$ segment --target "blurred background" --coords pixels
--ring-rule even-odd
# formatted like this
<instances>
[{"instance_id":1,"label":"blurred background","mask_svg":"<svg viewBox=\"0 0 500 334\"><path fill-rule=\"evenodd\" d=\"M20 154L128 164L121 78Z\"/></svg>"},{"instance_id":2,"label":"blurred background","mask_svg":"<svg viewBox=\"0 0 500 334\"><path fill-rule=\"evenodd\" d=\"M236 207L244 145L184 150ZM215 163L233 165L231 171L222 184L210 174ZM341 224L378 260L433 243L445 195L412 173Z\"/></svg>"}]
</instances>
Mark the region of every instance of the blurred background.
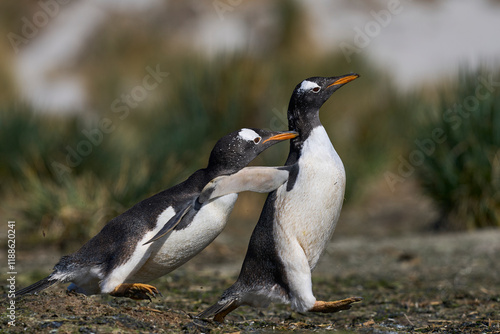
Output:
<instances>
[{"instance_id":1,"label":"blurred background","mask_svg":"<svg viewBox=\"0 0 500 334\"><path fill-rule=\"evenodd\" d=\"M211 149L219 137L244 126L286 130L286 108L294 86L309 76L332 76L355 72L362 77L339 90L322 108L321 119L346 167L348 179L345 204L335 238L366 236L374 238L500 226L500 43L496 43L500 29L500 1L488 0L314 1L170 1L152 0L132 1L104 0L100 1L24 0L0 2L0 85L0 180L0 213L6 225L8 219L16 221L17 250L50 249L60 254L75 251L108 221L138 201L180 182L206 164ZM220 256L228 252L244 252L250 234L258 218L265 195L242 194L224 232L208 250ZM254 161L254 165L282 165L287 157L287 143L274 146ZM1 228L0 235L5 239L7 228Z\"/></svg>"}]
</instances>

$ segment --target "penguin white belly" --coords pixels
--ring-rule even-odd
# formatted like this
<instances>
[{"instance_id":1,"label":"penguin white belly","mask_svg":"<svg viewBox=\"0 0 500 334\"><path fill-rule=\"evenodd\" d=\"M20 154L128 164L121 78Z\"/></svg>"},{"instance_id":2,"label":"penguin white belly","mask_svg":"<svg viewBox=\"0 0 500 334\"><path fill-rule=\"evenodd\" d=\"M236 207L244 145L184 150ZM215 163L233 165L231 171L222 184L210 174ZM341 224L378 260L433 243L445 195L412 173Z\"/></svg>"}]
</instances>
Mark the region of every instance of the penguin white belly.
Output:
<instances>
[{"instance_id":1,"label":"penguin white belly","mask_svg":"<svg viewBox=\"0 0 500 334\"><path fill-rule=\"evenodd\" d=\"M280 210L276 210L276 220L279 225L277 240L286 244L291 240L296 240L306 255L311 269L313 269L333 233L340 214L344 198L345 182L345 172L342 162L333 147L323 126L313 130L309 138L305 141L299 161L299 172L292 191L286 192L286 184L278 190L276 206Z\"/></svg>"},{"instance_id":2,"label":"penguin white belly","mask_svg":"<svg viewBox=\"0 0 500 334\"><path fill-rule=\"evenodd\" d=\"M52 278L64 282L68 280L72 282L68 287L67 290L88 295L99 294L101 290L99 283L102 280L103 276L102 272L98 266L91 266L87 267L79 268L74 272L70 274L57 272L52 275Z\"/></svg>"},{"instance_id":3,"label":"penguin white belly","mask_svg":"<svg viewBox=\"0 0 500 334\"><path fill-rule=\"evenodd\" d=\"M174 230L162 239L155 242L151 245L151 252L149 258L140 269L135 272L127 281L142 282L146 282L162 276L174 270L189 260L194 256L200 252L207 246L221 233L227 222L228 217L234 206L239 194L229 194L216 199L208 203L204 204L187 227L179 230Z\"/></svg>"},{"instance_id":4,"label":"penguin white belly","mask_svg":"<svg viewBox=\"0 0 500 334\"><path fill-rule=\"evenodd\" d=\"M110 293L116 287L124 282L137 283L130 280L149 258L152 252L152 247L154 244L145 245L145 243L157 234L161 229L176 213L174 209L171 206L166 209L158 216L155 228L145 234L137 244L130 258L124 263L113 269L100 283L101 293Z\"/></svg>"},{"instance_id":5,"label":"penguin white belly","mask_svg":"<svg viewBox=\"0 0 500 334\"><path fill-rule=\"evenodd\" d=\"M323 127L317 127L312 131L310 136L304 143L298 163L299 167L298 174L292 189L288 192L286 183L278 189L275 210L275 227L273 231L278 254L283 262L286 275L292 292L291 297L292 308L299 311L305 311L311 308L316 300L312 292L311 271L317 263L333 233L340 213L343 202L345 185L345 172L342 162L333 147Z\"/></svg>"},{"instance_id":6,"label":"penguin white belly","mask_svg":"<svg viewBox=\"0 0 500 334\"><path fill-rule=\"evenodd\" d=\"M92 267L88 270L82 270L75 279L73 279L74 282L69 285L67 289L69 291L73 291L78 293L82 293L86 295L92 295L100 293L100 288L99 283L103 277L102 273L100 269L96 267Z\"/></svg>"}]
</instances>

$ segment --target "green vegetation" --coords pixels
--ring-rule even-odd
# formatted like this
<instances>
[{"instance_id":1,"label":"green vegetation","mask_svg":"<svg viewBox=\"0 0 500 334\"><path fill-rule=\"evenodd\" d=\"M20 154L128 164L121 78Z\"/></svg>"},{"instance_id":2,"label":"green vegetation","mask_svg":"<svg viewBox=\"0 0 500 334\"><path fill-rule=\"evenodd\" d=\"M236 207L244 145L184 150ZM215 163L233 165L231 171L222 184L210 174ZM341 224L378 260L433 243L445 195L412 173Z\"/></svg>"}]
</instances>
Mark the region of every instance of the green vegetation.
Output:
<instances>
[{"instance_id":1,"label":"green vegetation","mask_svg":"<svg viewBox=\"0 0 500 334\"><path fill-rule=\"evenodd\" d=\"M181 181L197 169L204 167L213 144L223 135L242 127L286 129L286 107L294 86L306 77L318 75L326 76L357 72L361 77L340 90L322 109L321 118L345 165L347 173L346 205L354 205L371 180L380 178L399 154L413 145L415 137L409 136L414 124L407 111L422 108L411 98L400 95L389 77L358 56L349 65L340 54L316 55L307 42L309 38L302 12L291 2L283 1L276 4L277 29L264 50L242 54L224 54L208 59L186 49L178 40L166 38L164 32L169 26L161 20L141 21L141 29L136 29L138 22L118 15L90 41L88 49L69 70L82 75L89 92L88 110L79 114L68 111L67 115L43 114L20 102L16 93L12 70L0 70L0 82L6 83L7 89L1 91L0 114L1 165L0 214L17 221L18 235L23 241L20 247L55 245L65 251L72 250L97 233L107 221L142 199ZM445 122L435 113L428 112L429 118L418 131L425 136L428 129L442 126L448 139L417 169L420 181L442 209L444 219L457 222L453 226L478 226L499 225L498 172L499 104L498 94L480 102L480 107L455 130L453 122ZM127 105L123 97L143 82L149 67L169 74L135 106ZM438 103L437 108L442 110L474 93L475 77L461 78L459 94ZM280 165L286 159L287 145L277 145L261 155L253 164ZM8 18L13 9L5 5L1 15L13 28L3 28L4 34L16 28L19 22ZM0 49L0 58L7 64L12 63L11 49ZM247 214L260 211L260 207L254 207ZM437 106L428 103L429 110Z\"/></svg>"},{"instance_id":2,"label":"green vegetation","mask_svg":"<svg viewBox=\"0 0 500 334\"><path fill-rule=\"evenodd\" d=\"M91 237L110 219L138 201L181 181L197 169L204 167L213 144L221 136L241 127L256 127L278 129L286 129L286 108L292 89L306 74L294 75L288 65L272 66L276 60L253 59L240 55L218 62L204 61L200 59L178 59L159 64L160 69L176 68L150 97L154 101L125 111L110 107L118 93L116 88L107 88L109 94L98 99L95 105L101 105L100 113L89 118L84 115L60 116L34 113L29 107L12 103L3 106L0 112L0 137L2 141L1 152L4 163L0 168L0 177L4 180L0 194L6 215L16 219L25 245L32 243L55 244L64 249ZM345 163L349 176L347 200L355 193L361 180L371 176L384 166L384 159L394 147L388 147L379 132L394 133L400 103L387 90L373 89L370 84L378 78L360 64L359 69L363 77L345 88L323 108L322 118ZM263 154L255 163L267 165L281 165L286 158L287 146L281 145ZM303 67L300 72L315 74L340 74L345 72L334 72L330 59L320 59L325 71L316 62L308 72ZM351 102L361 93L368 98L360 103L370 108L360 107ZM350 122L351 131L345 131L345 122Z\"/></svg>"},{"instance_id":3,"label":"green vegetation","mask_svg":"<svg viewBox=\"0 0 500 334\"><path fill-rule=\"evenodd\" d=\"M312 74L345 73L334 70L331 58L319 58L309 70L302 68L297 76L286 64L273 66L274 60L235 56L219 62L197 59L179 59L160 64L160 68L176 68L152 97L155 102L133 109L123 118L108 105L92 121L82 116L59 116L34 113L29 107L12 103L3 106L0 115L1 154L4 162L0 168L2 209L7 217L15 218L26 247L35 243L56 245L65 250L72 249L97 233L107 221L138 201L181 181L197 169L205 166L211 148L219 137L240 127L286 128L285 112L291 90L304 76L303 71ZM475 93L477 75L463 76L455 94L447 94L436 104L427 104L427 111L422 114L420 105L413 104L414 98L397 97L388 79L367 69L362 61L355 67L362 77L344 88L324 106L321 117L345 164L348 177L347 204L360 195L367 180L378 177L398 153L412 147L415 138L425 139L435 128L442 128L447 139L430 155L426 155L424 164L416 168L419 180L444 213L439 226L457 229L499 225L499 162L500 104L498 94L491 94L466 118L451 114L442 118L450 107ZM286 157L286 144L271 149L258 158L255 164L280 165ZM420 124L416 138L407 129L413 129L408 111L413 105ZM112 131L102 132L99 124L104 119L110 120ZM114 101L114 88L98 101ZM374 84L383 79L387 84ZM460 117L454 122L447 118Z\"/></svg>"},{"instance_id":4,"label":"green vegetation","mask_svg":"<svg viewBox=\"0 0 500 334\"><path fill-rule=\"evenodd\" d=\"M442 215L435 227L443 229L469 229L500 225L500 91L493 85L499 78L498 73L483 69L475 72L463 72L457 81L448 92L441 90L439 102L426 108L418 132L419 142L428 142L428 146L421 149L425 158L422 167L417 169L419 181L441 210ZM429 142L429 135L434 132L442 133L437 143Z\"/></svg>"}]
</instances>

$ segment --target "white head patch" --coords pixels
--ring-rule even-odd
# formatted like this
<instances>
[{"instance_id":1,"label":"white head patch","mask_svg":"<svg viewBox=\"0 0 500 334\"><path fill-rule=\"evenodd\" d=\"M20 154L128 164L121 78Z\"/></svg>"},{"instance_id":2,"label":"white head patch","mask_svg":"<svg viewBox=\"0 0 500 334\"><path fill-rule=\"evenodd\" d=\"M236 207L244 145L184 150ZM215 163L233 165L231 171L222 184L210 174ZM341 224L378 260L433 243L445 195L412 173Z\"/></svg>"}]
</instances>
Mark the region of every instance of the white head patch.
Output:
<instances>
[{"instance_id":1,"label":"white head patch","mask_svg":"<svg viewBox=\"0 0 500 334\"><path fill-rule=\"evenodd\" d=\"M299 91L303 91L310 90L316 87L320 87L319 85L313 82L306 80L304 80L301 84L300 88L299 86Z\"/></svg>"},{"instance_id":2,"label":"white head patch","mask_svg":"<svg viewBox=\"0 0 500 334\"><path fill-rule=\"evenodd\" d=\"M251 129L243 128L238 134L240 138L244 139L242 140L252 141L256 138L260 138L259 134L252 130Z\"/></svg>"}]
</instances>

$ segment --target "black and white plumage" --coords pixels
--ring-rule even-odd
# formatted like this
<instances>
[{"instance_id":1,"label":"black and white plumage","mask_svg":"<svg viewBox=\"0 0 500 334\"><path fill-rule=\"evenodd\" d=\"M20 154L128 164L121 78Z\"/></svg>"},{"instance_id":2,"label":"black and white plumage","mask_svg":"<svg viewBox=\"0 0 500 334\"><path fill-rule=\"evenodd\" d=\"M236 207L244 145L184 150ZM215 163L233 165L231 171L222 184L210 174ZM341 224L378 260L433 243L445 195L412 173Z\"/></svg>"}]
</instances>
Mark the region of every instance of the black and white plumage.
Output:
<instances>
[{"instance_id":1,"label":"black and white plumage","mask_svg":"<svg viewBox=\"0 0 500 334\"><path fill-rule=\"evenodd\" d=\"M274 190L285 181L287 176L278 169L269 167L244 167L263 151L278 142L296 137L297 132L274 132L265 130L245 128L225 136L218 141L212 151L206 168L198 170L183 182L138 203L106 224L102 230L75 253L65 256L55 265L53 273L44 279L17 292L16 296L40 291L56 283L63 282L73 282L67 289L89 295L102 293L139 299L146 299L158 293L156 288L145 283L168 273L180 266L202 250L218 236L224 227L238 197L238 192L249 190L259 192L268 192Z\"/></svg>"},{"instance_id":2,"label":"black and white plumage","mask_svg":"<svg viewBox=\"0 0 500 334\"><path fill-rule=\"evenodd\" d=\"M272 302L289 303L295 311L334 312L349 308L351 303L361 300L357 297L331 302L317 301L312 291L311 274L334 231L343 203L346 178L343 164L319 119L319 109L336 90L345 84L357 78L357 73L343 76L327 78L321 77L313 77L303 81L295 87L288 108L289 130L297 131L300 135L290 141L290 152L284 168L290 173L287 182L269 194L256 227L253 232L239 277L235 283L223 293L218 302L197 316L203 318L214 316L215 321L222 322L227 314L241 305L264 307Z\"/></svg>"}]
</instances>

